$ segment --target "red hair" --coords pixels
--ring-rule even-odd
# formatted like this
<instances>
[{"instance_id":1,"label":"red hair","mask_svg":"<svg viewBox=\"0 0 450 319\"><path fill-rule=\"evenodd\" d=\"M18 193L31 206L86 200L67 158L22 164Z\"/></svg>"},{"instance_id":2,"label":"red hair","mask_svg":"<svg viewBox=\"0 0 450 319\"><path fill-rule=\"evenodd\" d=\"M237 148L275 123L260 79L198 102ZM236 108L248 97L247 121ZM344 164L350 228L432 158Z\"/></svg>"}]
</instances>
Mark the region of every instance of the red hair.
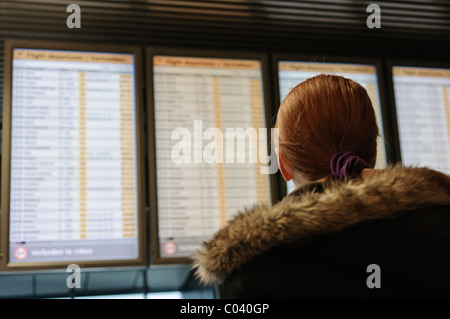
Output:
<instances>
[{"instance_id":1,"label":"red hair","mask_svg":"<svg viewBox=\"0 0 450 319\"><path fill-rule=\"evenodd\" d=\"M375 166L377 150L377 139L379 132L373 107L366 90L360 84L341 76L322 74L311 78L297 85L286 97L281 104L278 112L275 127L279 129L278 144L279 151L288 167L292 170L291 174L295 177L295 172L300 172L307 180L314 181L331 176L330 161L333 154L341 150L353 152L367 162L372 168Z\"/></svg>"}]
</instances>

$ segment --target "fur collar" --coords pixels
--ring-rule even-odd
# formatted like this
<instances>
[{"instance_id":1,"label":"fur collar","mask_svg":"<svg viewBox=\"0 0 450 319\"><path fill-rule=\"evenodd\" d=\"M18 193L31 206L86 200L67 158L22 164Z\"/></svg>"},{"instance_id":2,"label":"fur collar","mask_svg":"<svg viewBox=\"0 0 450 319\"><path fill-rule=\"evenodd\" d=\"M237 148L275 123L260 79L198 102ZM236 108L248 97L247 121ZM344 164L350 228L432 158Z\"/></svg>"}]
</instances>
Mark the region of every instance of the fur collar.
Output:
<instances>
[{"instance_id":1,"label":"fur collar","mask_svg":"<svg viewBox=\"0 0 450 319\"><path fill-rule=\"evenodd\" d=\"M378 219L394 218L397 213L411 210L430 205L450 205L450 176L425 168L419 168L395 166L382 170L369 170L363 174L362 178L354 179L345 182L333 181L325 183L323 192L305 191L296 191L286 197L280 202L272 207L260 205L245 209L237 214L228 224L217 232L212 239L204 243L201 249L193 255L193 264L198 278L206 285L218 281L256 256L278 245L324 233L332 233L361 222Z\"/></svg>"}]
</instances>

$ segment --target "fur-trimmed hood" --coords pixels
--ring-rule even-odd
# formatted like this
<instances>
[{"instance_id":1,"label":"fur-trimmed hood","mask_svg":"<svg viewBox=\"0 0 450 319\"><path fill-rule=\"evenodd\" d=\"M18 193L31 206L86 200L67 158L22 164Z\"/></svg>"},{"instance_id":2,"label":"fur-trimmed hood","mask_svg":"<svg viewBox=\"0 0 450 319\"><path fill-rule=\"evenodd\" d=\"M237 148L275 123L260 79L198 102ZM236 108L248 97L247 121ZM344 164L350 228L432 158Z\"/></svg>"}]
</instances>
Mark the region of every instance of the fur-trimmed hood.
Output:
<instances>
[{"instance_id":1,"label":"fur-trimmed hood","mask_svg":"<svg viewBox=\"0 0 450 319\"><path fill-rule=\"evenodd\" d=\"M450 205L450 176L425 168L404 167L396 166L381 170L368 170L359 178L343 182L335 180L323 183L323 191L305 190L301 188L295 191L274 206L260 205L245 209L237 214L228 224L217 232L212 239L204 243L202 248L193 255L193 265L197 277L205 284L221 281L224 277L259 255L279 245L321 234L336 232L365 221L393 218L399 214L426 206L439 205Z\"/></svg>"}]
</instances>

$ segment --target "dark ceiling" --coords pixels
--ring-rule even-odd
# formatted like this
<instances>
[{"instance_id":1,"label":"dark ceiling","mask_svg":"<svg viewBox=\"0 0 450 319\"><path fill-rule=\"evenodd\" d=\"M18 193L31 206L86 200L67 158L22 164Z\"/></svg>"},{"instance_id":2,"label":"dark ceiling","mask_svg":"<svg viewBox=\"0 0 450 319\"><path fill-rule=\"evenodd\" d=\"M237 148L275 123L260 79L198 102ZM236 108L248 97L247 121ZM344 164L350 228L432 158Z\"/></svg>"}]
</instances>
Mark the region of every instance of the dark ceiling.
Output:
<instances>
[{"instance_id":1,"label":"dark ceiling","mask_svg":"<svg viewBox=\"0 0 450 319\"><path fill-rule=\"evenodd\" d=\"M402 1L324 0L302 1L251 0L197 1L146 0L136 1L80 1L42 0L9 1L0 0L0 37L22 37L128 43L151 45L259 50L270 52L278 51L291 52L323 53L387 56L402 56L429 57L445 59L450 51L450 1L437 0L421 1L414 0ZM81 9L81 29L70 29L65 25L68 14L65 10L70 3L77 3ZM374 3L381 7L381 28L368 29L366 21L372 12L367 12L367 7Z\"/></svg>"}]
</instances>

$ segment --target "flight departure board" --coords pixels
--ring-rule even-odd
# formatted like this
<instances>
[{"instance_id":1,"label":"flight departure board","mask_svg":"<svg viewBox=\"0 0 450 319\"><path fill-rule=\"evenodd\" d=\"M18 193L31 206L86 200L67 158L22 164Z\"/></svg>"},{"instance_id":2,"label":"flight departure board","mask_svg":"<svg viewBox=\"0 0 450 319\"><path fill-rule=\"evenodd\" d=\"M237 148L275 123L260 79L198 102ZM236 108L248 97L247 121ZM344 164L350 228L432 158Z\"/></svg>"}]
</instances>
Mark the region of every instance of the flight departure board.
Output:
<instances>
[{"instance_id":1,"label":"flight departure board","mask_svg":"<svg viewBox=\"0 0 450 319\"><path fill-rule=\"evenodd\" d=\"M142 208L139 188L140 160L138 108L136 89L136 59L139 59L138 51L126 53L69 50L43 49L37 44L24 47L16 44L7 47L10 60L11 89L5 105L9 112L4 129L3 154L8 153L10 158L4 159L2 175L10 178L4 181L2 191L9 188L9 197L2 197L2 215L9 212L2 220L8 223L8 237L2 239L2 246L6 241L10 244L4 248L8 253L7 268L58 265L70 262L92 265L96 262L116 261L118 265L128 262L140 263L145 262L142 255L141 212Z\"/></svg>"},{"instance_id":2,"label":"flight departure board","mask_svg":"<svg viewBox=\"0 0 450 319\"><path fill-rule=\"evenodd\" d=\"M153 110L150 122L154 124L154 148L155 152L154 175L156 191L152 208L156 229L152 230L154 247L153 263L185 260L241 209L258 203L271 203L271 175L264 171L271 163L260 154L270 155L267 150L270 131L266 124L267 118L263 79L263 65L261 59L212 57L207 55L167 55L152 50L148 55L153 93L152 100Z\"/></svg>"},{"instance_id":3,"label":"flight departure board","mask_svg":"<svg viewBox=\"0 0 450 319\"><path fill-rule=\"evenodd\" d=\"M298 84L310 78L320 74L332 74L339 75L357 82L365 88L372 102L380 131L380 136L377 147L378 152L376 163L376 168L384 168L387 162L385 145L384 141L383 126L381 107L380 91L378 77L378 70L376 64L329 62L309 62L298 60L289 60L277 59L278 81L280 104L290 91ZM287 183L287 193L291 192L294 188L292 181Z\"/></svg>"},{"instance_id":4,"label":"flight departure board","mask_svg":"<svg viewBox=\"0 0 450 319\"><path fill-rule=\"evenodd\" d=\"M393 65L392 70L392 75L400 149L402 162L406 165L425 166L450 174L450 68L437 68L409 66Z\"/></svg>"}]
</instances>

